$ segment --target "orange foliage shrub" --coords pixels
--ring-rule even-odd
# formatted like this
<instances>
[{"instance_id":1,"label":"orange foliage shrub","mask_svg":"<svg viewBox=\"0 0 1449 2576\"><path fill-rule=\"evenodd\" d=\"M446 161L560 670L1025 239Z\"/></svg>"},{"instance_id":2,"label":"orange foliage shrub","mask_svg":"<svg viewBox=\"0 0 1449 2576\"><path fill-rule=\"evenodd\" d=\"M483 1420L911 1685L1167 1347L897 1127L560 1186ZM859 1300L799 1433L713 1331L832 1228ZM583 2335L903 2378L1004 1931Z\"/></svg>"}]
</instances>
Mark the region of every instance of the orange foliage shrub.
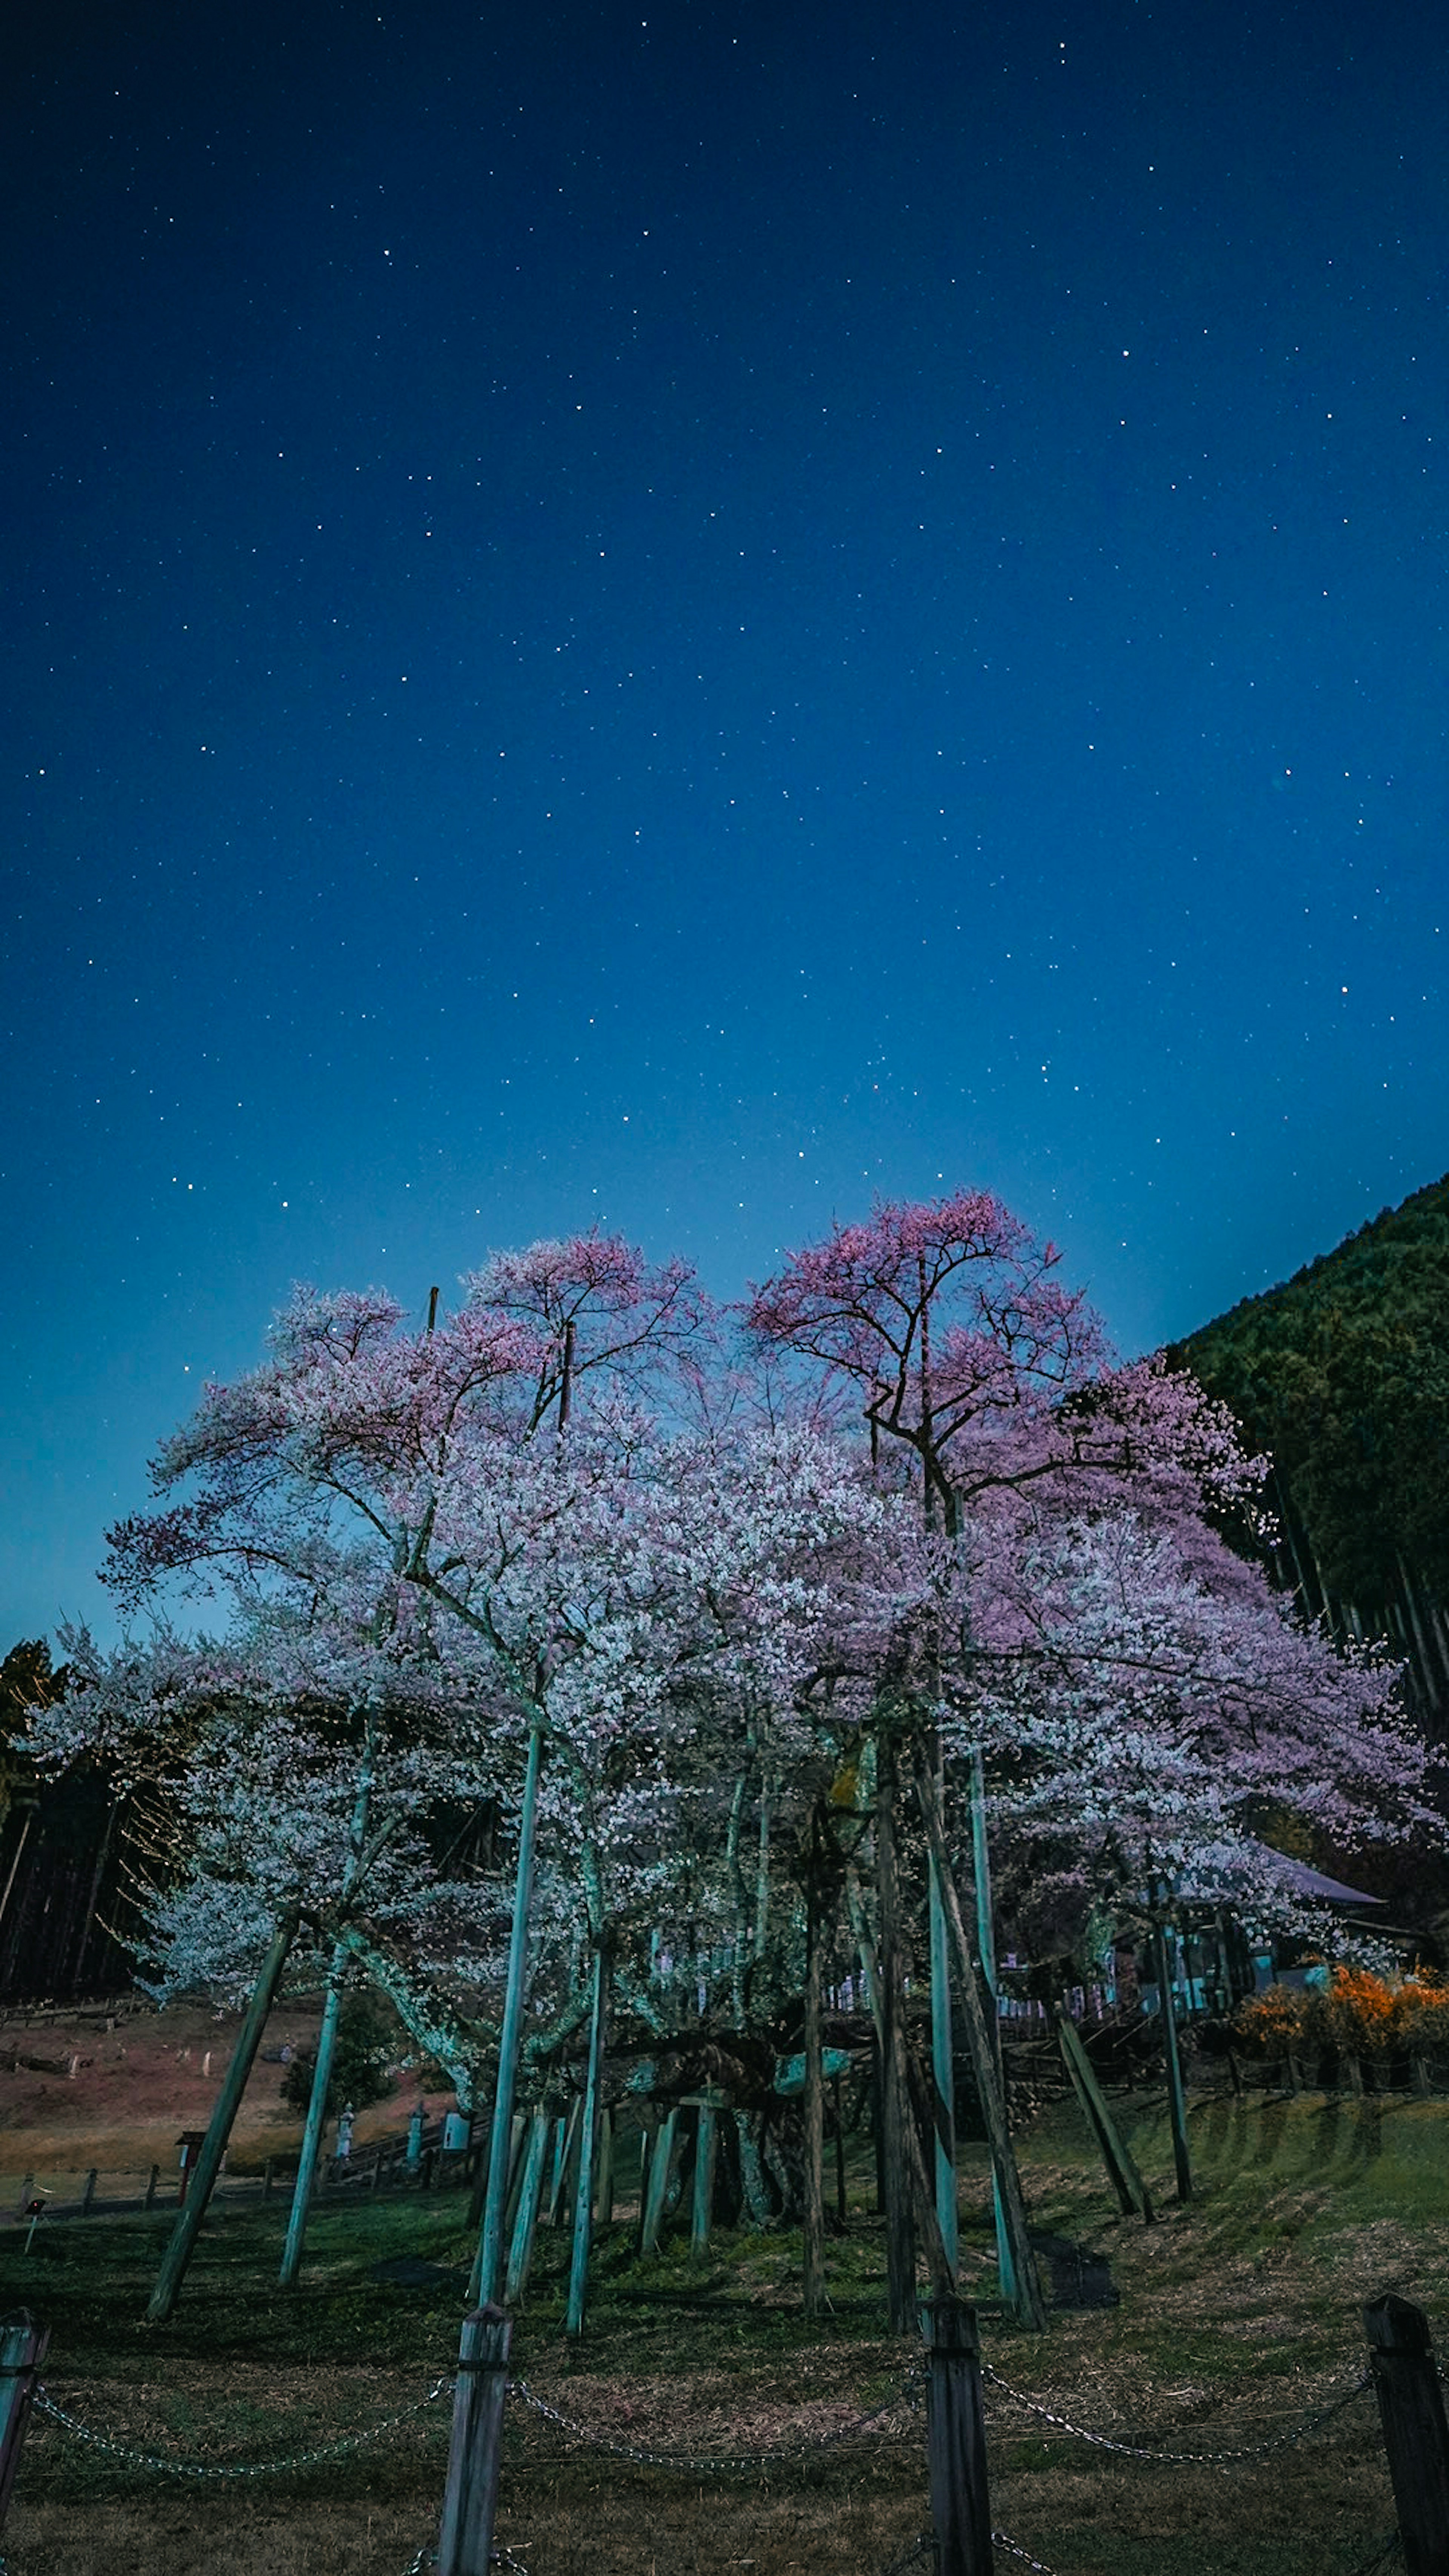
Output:
<instances>
[{"instance_id":1,"label":"orange foliage shrub","mask_svg":"<svg viewBox=\"0 0 1449 2576\"><path fill-rule=\"evenodd\" d=\"M1404 1979L1398 1994L1402 2043L1412 2054L1449 2056L1449 1981L1437 1971L1421 1970Z\"/></svg>"},{"instance_id":2,"label":"orange foliage shrub","mask_svg":"<svg viewBox=\"0 0 1449 2576\"><path fill-rule=\"evenodd\" d=\"M1271 2057L1302 2048L1331 2047L1344 2054L1383 2057L1396 2052L1449 2055L1449 1981L1435 1971L1418 1971L1393 1985L1370 1970L1339 1964L1333 1969L1330 1987L1304 1990L1276 1985L1241 2004L1232 2018L1234 2034L1248 2054Z\"/></svg>"},{"instance_id":3,"label":"orange foliage shrub","mask_svg":"<svg viewBox=\"0 0 1449 2576\"><path fill-rule=\"evenodd\" d=\"M1233 2034L1249 2055L1275 2058L1302 2045L1308 2034L1308 1995L1297 1989L1277 1984L1242 2002L1232 2017Z\"/></svg>"}]
</instances>

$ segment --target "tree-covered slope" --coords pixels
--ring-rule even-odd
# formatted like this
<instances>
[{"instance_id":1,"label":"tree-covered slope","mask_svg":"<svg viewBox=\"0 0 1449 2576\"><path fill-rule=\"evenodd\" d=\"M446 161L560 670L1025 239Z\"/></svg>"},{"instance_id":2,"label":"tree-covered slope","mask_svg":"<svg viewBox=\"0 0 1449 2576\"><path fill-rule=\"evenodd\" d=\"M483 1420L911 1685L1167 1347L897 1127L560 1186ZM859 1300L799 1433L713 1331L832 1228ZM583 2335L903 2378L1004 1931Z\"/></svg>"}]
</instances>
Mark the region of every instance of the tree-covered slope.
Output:
<instances>
[{"instance_id":1,"label":"tree-covered slope","mask_svg":"<svg viewBox=\"0 0 1449 2576\"><path fill-rule=\"evenodd\" d=\"M1326 1604L1336 1623L1352 1631L1387 1631L1413 1664L1421 1698L1441 1710L1449 1706L1449 1642L1442 1613L1449 1600L1449 1180L1448 1176L1383 1213L1283 1285L1243 1302L1187 1339L1172 1354L1235 1411L1254 1445L1272 1455L1285 1571L1315 1613Z\"/></svg>"}]
</instances>

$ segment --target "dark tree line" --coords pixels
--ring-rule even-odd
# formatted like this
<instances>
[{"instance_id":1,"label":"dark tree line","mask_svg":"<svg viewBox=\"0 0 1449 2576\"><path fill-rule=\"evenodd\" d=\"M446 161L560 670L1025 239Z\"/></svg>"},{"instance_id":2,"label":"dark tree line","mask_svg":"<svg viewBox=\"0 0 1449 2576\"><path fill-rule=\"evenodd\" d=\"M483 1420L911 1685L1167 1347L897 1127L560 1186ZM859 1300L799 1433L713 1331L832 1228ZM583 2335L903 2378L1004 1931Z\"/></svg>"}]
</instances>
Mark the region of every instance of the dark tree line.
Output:
<instances>
[{"instance_id":1,"label":"dark tree line","mask_svg":"<svg viewBox=\"0 0 1449 2576\"><path fill-rule=\"evenodd\" d=\"M123 1989L133 1977L141 1823L130 1800L116 1800L107 1771L96 1761L75 1762L59 1777L38 1772L25 1751L25 1715L29 1706L51 1703L65 1694L66 1668L55 1669L44 1640L17 1644L0 1664L0 2000L71 1999Z\"/></svg>"},{"instance_id":2,"label":"dark tree line","mask_svg":"<svg viewBox=\"0 0 1449 2576\"><path fill-rule=\"evenodd\" d=\"M1280 1524L1273 1569L1313 1618L1326 1618L1340 1640L1385 1634L1408 1665L1419 1716L1441 1740L1449 1737L1449 1190L1448 1176L1379 1216L1279 1287L1243 1302L1187 1339L1170 1354L1236 1413L1252 1448L1269 1452L1274 1465L1271 1498Z\"/></svg>"}]
</instances>

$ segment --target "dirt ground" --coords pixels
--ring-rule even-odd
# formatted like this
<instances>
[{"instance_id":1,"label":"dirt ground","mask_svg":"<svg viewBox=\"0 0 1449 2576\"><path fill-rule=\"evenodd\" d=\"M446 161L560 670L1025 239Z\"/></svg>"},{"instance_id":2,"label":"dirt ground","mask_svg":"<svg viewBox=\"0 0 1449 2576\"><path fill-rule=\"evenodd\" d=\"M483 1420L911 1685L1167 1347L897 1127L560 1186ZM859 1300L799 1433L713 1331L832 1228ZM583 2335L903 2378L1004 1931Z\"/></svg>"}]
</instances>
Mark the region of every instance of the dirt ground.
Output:
<instances>
[{"instance_id":1,"label":"dirt ground","mask_svg":"<svg viewBox=\"0 0 1449 2576\"><path fill-rule=\"evenodd\" d=\"M45 2016L12 2014L0 2022L0 2212L13 2203L27 2174L58 2198L76 2193L88 2168L97 2167L101 2198L145 2186L153 2162L166 2178L177 2172L179 2132L206 2126L240 2026L240 2016L181 2007ZM267 2157L294 2158L300 2145L301 2121L280 2101L284 2069L274 2052L315 2047L320 2006L284 2006L270 2018L234 2129L227 2170L236 2177L256 2173ZM400 2073L393 2097L360 2113L353 2136L359 2147L382 2134L402 2134L418 2095L416 2076ZM425 2097L430 2118L451 2106L452 2094L435 2092Z\"/></svg>"}]
</instances>

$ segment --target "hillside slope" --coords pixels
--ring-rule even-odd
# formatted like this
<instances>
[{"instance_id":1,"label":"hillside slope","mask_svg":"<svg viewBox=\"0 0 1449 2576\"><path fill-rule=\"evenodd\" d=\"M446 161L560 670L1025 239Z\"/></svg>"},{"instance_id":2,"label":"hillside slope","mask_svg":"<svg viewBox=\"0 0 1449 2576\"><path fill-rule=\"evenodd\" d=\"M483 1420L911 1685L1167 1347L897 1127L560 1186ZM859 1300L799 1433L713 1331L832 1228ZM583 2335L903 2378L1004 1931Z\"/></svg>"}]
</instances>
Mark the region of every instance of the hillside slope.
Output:
<instances>
[{"instance_id":1,"label":"hillside slope","mask_svg":"<svg viewBox=\"0 0 1449 2576\"><path fill-rule=\"evenodd\" d=\"M1272 1455L1274 1501L1282 1531L1279 1571L1315 1616L1325 1611L1340 1635L1387 1633L1410 1665L1415 1696L1438 1733L1449 1734L1449 1271L1449 1182L1449 1175L1383 1213L1282 1285L1242 1302L1176 1346L1171 1356L1233 1408L1254 1447Z\"/></svg>"}]
</instances>

